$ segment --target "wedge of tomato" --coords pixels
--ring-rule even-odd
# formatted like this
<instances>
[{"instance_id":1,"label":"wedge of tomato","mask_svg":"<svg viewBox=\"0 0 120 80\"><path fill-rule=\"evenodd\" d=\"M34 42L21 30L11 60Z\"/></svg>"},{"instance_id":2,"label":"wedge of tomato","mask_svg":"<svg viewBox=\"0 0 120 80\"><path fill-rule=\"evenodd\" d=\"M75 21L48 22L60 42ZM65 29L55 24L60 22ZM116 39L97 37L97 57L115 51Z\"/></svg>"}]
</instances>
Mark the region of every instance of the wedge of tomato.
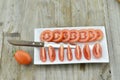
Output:
<instances>
[{"instance_id":1,"label":"wedge of tomato","mask_svg":"<svg viewBox=\"0 0 120 80\"><path fill-rule=\"evenodd\" d=\"M84 29L80 30L79 31L79 36L80 34L79 38L79 42L88 42L88 41L90 37L88 30Z\"/></svg>"},{"instance_id":2,"label":"wedge of tomato","mask_svg":"<svg viewBox=\"0 0 120 80\"><path fill-rule=\"evenodd\" d=\"M76 45L75 52L75 56L77 60L80 60L82 56L82 54L81 49L79 45Z\"/></svg>"},{"instance_id":3,"label":"wedge of tomato","mask_svg":"<svg viewBox=\"0 0 120 80\"><path fill-rule=\"evenodd\" d=\"M93 54L95 58L101 58L102 56L102 48L100 44L101 43L96 43L94 46L92 52L93 50Z\"/></svg>"},{"instance_id":4,"label":"wedge of tomato","mask_svg":"<svg viewBox=\"0 0 120 80\"><path fill-rule=\"evenodd\" d=\"M45 30L41 33L40 37L41 41L48 41L46 42L52 41L53 37L53 32L49 30Z\"/></svg>"},{"instance_id":5,"label":"wedge of tomato","mask_svg":"<svg viewBox=\"0 0 120 80\"><path fill-rule=\"evenodd\" d=\"M54 37L53 42L58 42L62 41L63 37L63 35L62 31L57 29L58 30L54 30L53 33Z\"/></svg>"},{"instance_id":6,"label":"wedge of tomato","mask_svg":"<svg viewBox=\"0 0 120 80\"><path fill-rule=\"evenodd\" d=\"M67 58L70 62L73 58L72 53L72 51L69 45L68 44L67 51Z\"/></svg>"},{"instance_id":7,"label":"wedge of tomato","mask_svg":"<svg viewBox=\"0 0 120 80\"><path fill-rule=\"evenodd\" d=\"M72 43L78 42L79 38L79 34L78 30L70 30L70 38L69 42Z\"/></svg>"},{"instance_id":8,"label":"wedge of tomato","mask_svg":"<svg viewBox=\"0 0 120 80\"><path fill-rule=\"evenodd\" d=\"M64 49L63 45L61 45L58 52L59 56L59 60L62 61L64 61Z\"/></svg>"},{"instance_id":9,"label":"wedge of tomato","mask_svg":"<svg viewBox=\"0 0 120 80\"><path fill-rule=\"evenodd\" d=\"M62 42L68 42L70 39L70 31L66 29L64 29L63 31L62 29L63 37Z\"/></svg>"},{"instance_id":10,"label":"wedge of tomato","mask_svg":"<svg viewBox=\"0 0 120 80\"><path fill-rule=\"evenodd\" d=\"M96 29L98 30L95 30L97 34L97 39L95 40L101 40L103 37L103 33L100 29Z\"/></svg>"},{"instance_id":11,"label":"wedge of tomato","mask_svg":"<svg viewBox=\"0 0 120 80\"><path fill-rule=\"evenodd\" d=\"M90 37L89 39L90 43L92 41L95 41L97 38L97 33L94 29L90 29L88 30L89 32Z\"/></svg>"},{"instance_id":12,"label":"wedge of tomato","mask_svg":"<svg viewBox=\"0 0 120 80\"><path fill-rule=\"evenodd\" d=\"M46 55L46 51L44 47L41 47L40 50L40 59L42 62L46 62L47 58Z\"/></svg>"},{"instance_id":13,"label":"wedge of tomato","mask_svg":"<svg viewBox=\"0 0 120 80\"><path fill-rule=\"evenodd\" d=\"M55 61L56 58L55 49L51 46L48 47L48 52L49 58L51 62Z\"/></svg>"},{"instance_id":14,"label":"wedge of tomato","mask_svg":"<svg viewBox=\"0 0 120 80\"><path fill-rule=\"evenodd\" d=\"M84 57L88 60L92 59L91 58L90 48L88 44L85 44L84 48L83 49Z\"/></svg>"}]
</instances>

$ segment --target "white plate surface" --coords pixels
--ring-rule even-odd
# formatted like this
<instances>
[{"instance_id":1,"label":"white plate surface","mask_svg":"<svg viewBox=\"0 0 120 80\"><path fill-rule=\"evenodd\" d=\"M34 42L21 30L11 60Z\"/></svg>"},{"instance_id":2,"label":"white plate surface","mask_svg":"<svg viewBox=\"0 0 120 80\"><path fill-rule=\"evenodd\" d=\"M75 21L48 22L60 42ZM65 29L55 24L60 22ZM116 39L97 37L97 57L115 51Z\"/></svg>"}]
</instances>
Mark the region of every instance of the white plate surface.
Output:
<instances>
[{"instance_id":1,"label":"white plate surface","mask_svg":"<svg viewBox=\"0 0 120 80\"><path fill-rule=\"evenodd\" d=\"M91 50L91 60L86 60L83 55L83 51L82 53L82 57L81 60L76 60L75 57L74 53L74 49L72 49L73 53L73 59L74 60L70 61L67 60L66 49L64 50L65 54L64 58L65 58L63 62L59 61L58 54L58 49L56 49L56 60L54 62L50 62L48 55L47 53L47 60L46 62L42 62L40 59L39 54L40 54L40 50L39 47L35 47L34 50L34 64L37 65L46 65L61 64L71 64L86 63L107 63L109 62L109 58L108 51L107 42L105 28L104 26L82 26L78 27L67 27L55 28L36 28L34 31L34 41L40 41L40 35L43 30L47 30L48 29L48 30L61 29L71 29L69 30L74 29L78 29L76 30L85 29L90 29L90 28L94 29L92 28L97 29L101 29L103 31L104 35L103 39L100 41L93 42L89 42L90 49L92 50L93 45L97 42L101 42L100 43L102 47L102 57L100 59L96 59L93 55ZM79 44L81 48L82 50L85 43L79 43ZM47 51L47 48L46 49Z\"/></svg>"}]
</instances>

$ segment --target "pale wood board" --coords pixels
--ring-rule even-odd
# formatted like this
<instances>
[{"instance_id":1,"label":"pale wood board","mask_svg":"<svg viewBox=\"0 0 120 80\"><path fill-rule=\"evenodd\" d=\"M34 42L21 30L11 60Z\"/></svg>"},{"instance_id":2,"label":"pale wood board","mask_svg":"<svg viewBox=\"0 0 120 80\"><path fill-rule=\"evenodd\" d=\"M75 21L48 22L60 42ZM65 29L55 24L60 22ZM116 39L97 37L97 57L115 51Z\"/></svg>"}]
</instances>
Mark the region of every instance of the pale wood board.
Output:
<instances>
[{"instance_id":1,"label":"pale wood board","mask_svg":"<svg viewBox=\"0 0 120 80\"><path fill-rule=\"evenodd\" d=\"M119 55L120 49L119 51L120 45L120 36L119 38L120 30L119 32L120 28L119 29L120 23L119 24L120 18L120 4L115 0L0 0L0 80L53 80L118 80L120 79L119 74L120 76L120 64L119 59L120 53ZM72 26L95 26L106 26L107 36L108 40L108 44L110 59L110 64L84 64L66 65L62 65L40 66L36 66L32 64L28 66L20 65L17 63L13 57L13 55L12 51L16 49L22 49L30 53L30 54L33 58L33 48L21 47L16 47L9 44L8 45L7 39L11 39L4 34L7 32L20 32L21 36L21 37L14 38L16 39L33 40L34 36L34 28L46 27L50 27L55 26L53 27Z\"/></svg>"}]
</instances>

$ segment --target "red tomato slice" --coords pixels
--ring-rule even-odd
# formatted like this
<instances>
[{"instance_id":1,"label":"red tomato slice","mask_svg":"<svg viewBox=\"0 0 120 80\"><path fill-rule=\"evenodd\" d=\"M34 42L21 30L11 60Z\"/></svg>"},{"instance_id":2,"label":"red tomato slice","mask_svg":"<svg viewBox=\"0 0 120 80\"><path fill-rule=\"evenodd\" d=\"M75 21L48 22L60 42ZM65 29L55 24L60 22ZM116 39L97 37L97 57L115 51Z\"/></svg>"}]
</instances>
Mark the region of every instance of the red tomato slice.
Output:
<instances>
[{"instance_id":1,"label":"red tomato slice","mask_svg":"<svg viewBox=\"0 0 120 80\"><path fill-rule=\"evenodd\" d=\"M83 49L84 57L88 60L92 59L91 58L91 55L89 45L87 44L86 43Z\"/></svg>"},{"instance_id":2,"label":"red tomato slice","mask_svg":"<svg viewBox=\"0 0 120 80\"><path fill-rule=\"evenodd\" d=\"M75 56L77 60L80 60L82 56L81 51L81 49L79 45L76 45L75 52Z\"/></svg>"},{"instance_id":3,"label":"red tomato slice","mask_svg":"<svg viewBox=\"0 0 120 80\"><path fill-rule=\"evenodd\" d=\"M90 36L89 41L95 41L97 38L97 34L95 30L93 29L89 29L88 32L89 30L89 34Z\"/></svg>"},{"instance_id":4,"label":"red tomato slice","mask_svg":"<svg viewBox=\"0 0 120 80\"><path fill-rule=\"evenodd\" d=\"M64 61L64 48L62 44L59 49L59 54L58 52L59 56L59 60L61 61Z\"/></svg>"},{"instance_id":5,"label":"red tomato slice","mask_svg":"<svg viewBox=\"0 0 120 80\"><path fill-rule=\"evenodd\" d=\"M63 37L63 34L61 30L54 30L53 33L54 37L53 41L55 42L59 42L62 41Z\"/></svg>"},{"instance_id":6,"label":"red tomato slice","mask_svg":"<svg viewBox=\"0 0 120 80\"><path fill-rule=\"evenodd\" d=\"M82 29L83 30L79 30L80 38L79 37L79 42L87 42L89 40L90 36L88 30Z\"/></svg>"},{"instance_id":7,"label":"red tomato slice","mask_svg":"<svg viewBox=\"0 0 120 80\"><path fill-rule=\"evenodd\" d=\"M73 58L72 53L72 51L69 45L68 44L67 53L67 58L70 62Z\"/></svg>"},{"instance_id":8,"label":"red tomato slice","mask_svg":"<svg viewBox=\"0 0 120 80\"><path fill-rule=\"evenodd\" d=\"M78 42L79 38L79 32L76 30L70 30L70 38L69 42L71 43Z\"/></svg>"},{"instance_id":9,"label":"red tomato slice","mask_svg":"<svg viewBox=\"0 0 120 80\"><path fill-rule=\"evenodd\" d=\"M42 62L46 62L46 51L44 47L41 47L40 50L40 59Z\"/></svg>"},{"instance_id":10,"label":"red tomato slice","mask_svg":"<svg viewBox=\"0 0 120 80\"><path fill-rule=\"evenodd\" d=\"M99 29L98 29L94 31L98 32L97 33L97 39L95 40L101 40L103 37L103 32Z\"/></svg>"},{"instance_id":11,"label":"red tomato slice","mask_svg":"<svg viewBox=\"0 0 120 80\"><path fill-rule=\"evenodd\" d=\"M40 36L41 41L47 41L48 42L52 40L53 38L53 32L49 30L46 30L42 32Z\"/></svg>"},{"instance_id":12,"label":"red tomato slice","mask_svg":"<svg viewBox=\"0 0 120 80\"><path fill-rule=\"evenodd\" d=\"M48 47L48 52L49 58L51 62L55 61L56 58L55 49L51 46Z\"/></svg>"},{"instance_id":13,"label":"red tomato slice","mask_svg":"<svg viewBox=\"0 0 120 80\"><path fill-rule=\"evenodd\" d=\"M65 29L63 30L62 31L63 35L63 39L62 42L68 42L70 39L70 31L66 29Z\"/></svg>"},{"instance_id":14,"label":"red tomato slice","mask_svg":"<svg viewBox=\"0 0 120 80\"><path fill-rule=\"evenodd\" d=\"M102 56L102 48L100 44L98 43L96 43L93 48L93 55L97 58L101 58Z\"/></svg>"}]
</instances>

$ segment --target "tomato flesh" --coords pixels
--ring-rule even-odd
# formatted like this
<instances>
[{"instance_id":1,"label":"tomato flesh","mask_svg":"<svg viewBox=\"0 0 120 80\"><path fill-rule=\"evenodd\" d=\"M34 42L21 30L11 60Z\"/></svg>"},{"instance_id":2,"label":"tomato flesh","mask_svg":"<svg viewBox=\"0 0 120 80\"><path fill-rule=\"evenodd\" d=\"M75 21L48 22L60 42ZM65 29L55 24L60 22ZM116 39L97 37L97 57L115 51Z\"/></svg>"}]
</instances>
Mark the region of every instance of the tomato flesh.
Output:
<instances>
[{"instance_id":1,"label":"tomato flesh","mask_svg":"<svg viewBox=\"0 0 120 80\"><path fill-rule=\"evenodd\" d=\"M53 32L49 30L46 30L42 32L40 36L41 41L48 41L46 42L52 41L53 37Z\"/></svg>"},{"instance_id":2,"label":"tomato flesh","mask_svg":"<svg viewBox=\"0 0 120 80\"><path fill-rule=\"evenodd\" d=\"M59 55L59 59L60 61L64 61L64 49L63 45L61 45L58 52L60 53L58 53Z\"/></svg>"},{"instance_id":3,"label":"tomato flesh","mask_svg":"<svg viewBox=\"0 0 120 80\"><path fill-rule=\"evenodd\" d=\"M87 44L86 43L83 49L84 57L88 60L92 59L91 58L91 55L89 45Z\"/></svg>"},{"instance_id":4,"label":"tomato flesh","mask_svg":"<svg viewBox=\"0 0 120 80\"><path fill-rule=\"evenodd\" d=\"M44 47L41 47L40 50L40 59L42 62L46 62L46 51Z\"/></svg>"},{"instance_id":5,"label":"tomato flesh","mask_svg":"<svg viewBox=\"0 0 120 80\"><path fill-rule=\"evenodd\" d=\"M102 56L102 48L100 44L98 43L96 43L93 48L93 53L94 57L99 58L103 57Z\"/></svg>"},{"instance_id":6,"label":"tomato flesh","mask_svg":"<svg viewBox=\"0 0 120 80\"><path fill-rule=\"evenodd\" d=\"M93 29L89 29L88 32L89 30L89 34L90 36L89 41L95 41L97 38L97 34L95 30Z\"/></svg>"},{"instance_id":7,"label":"tomato flesh","mask_svg":"<svg viewBox=\"0 0 120 80\"><path fill-rule=\"evenodd\" d=\"M58 42L62 41L63 38L63 34L61 30L54 30L53 33L54 37L53 42Z\"/></svg>"},{"instance_id":8,"label":"tomato flesh","mask_svg":"<svg viewBox=\"0 0 120 80\"><path fill-rule=\"evenodd\" d=\"M55 49L51 46L48 47L48 52L49 58L51 62L55 61L56 58Z\"/></svg>"},{"instance_id":9,"label":"tomato flesh","mask_svg":"<svg viewBox=\"0 0 120 80\"><path fill-rule=\"evenodd\" d=\"M66 42L69 41L70 37L70 31L66 29L62 30L63 34L63 38L62 42Z\"/></svg>"},{"instance_id":10,"label":"tomato flesh","mask_svg":"<svg viewBox=\"0 0 120 80\"><path fill-rule=\"evenodd\" d=\"M75 56L77 60L80 60L82 56L81 51L81 49L79 45L76 45L75 52Z\"/></svg>"},{"instance_id":11,"label":"tomato flesh","mask_svg":"<svg viewBox=\"0 0 120 80\"><path fill-rule=\"evenodd\" d=\"M72 53L72 51L69 45L68 44L67 53L67 58L70 62L73 58Z\"/></svg>"},{"instance_id":12,"label":"tomato flesh","mask_svg":"<svg viewBox=\"0 0 120 80\"><path fill-rule=\"evenodd\" d=\"M95 40L101 40L103 37L103 32L99 29L96 30L97 34L97 39Z\"/></svg>"},{"instance_id":13,"label":"tomato flesh","mask_svg":"<svg viewBox=\"0 0 120 80\"><path fill-rule=\"evenodd\" d=\"M69 42L72 43L78 42L79 38L79 32L76 30L70 30L70 38Z\"/></svg>"},{"instance_id":14,"label":"tomato flesh","mask_svg":"<svg viewBox=\"0 0 120 80\"><path fill-rule=\"evenodd\" d=\"M88 42L90 35L89 37L89 33L88 30L82 29L84 30L79 30L80 38L79 37L79 42Z\"/></svg>"}]
</instances>

